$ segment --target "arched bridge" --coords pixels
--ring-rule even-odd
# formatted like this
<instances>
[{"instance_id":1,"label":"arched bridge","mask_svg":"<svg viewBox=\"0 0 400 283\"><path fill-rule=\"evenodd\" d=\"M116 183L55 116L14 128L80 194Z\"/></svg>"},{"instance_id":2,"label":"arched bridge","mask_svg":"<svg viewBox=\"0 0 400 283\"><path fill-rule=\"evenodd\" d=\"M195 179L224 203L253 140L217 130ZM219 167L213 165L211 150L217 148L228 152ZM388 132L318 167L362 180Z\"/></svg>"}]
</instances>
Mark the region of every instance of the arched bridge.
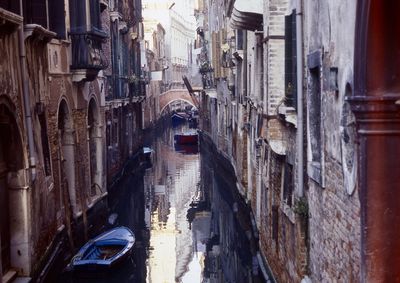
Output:
<instances>
[{"instance_id":1,"label":"arched bridge","mask_svg":"<svg viewBox=\"0 0 400 283\"><path fill-rule=\"evenodd\" d=\"M169 104L175 101L181 100L186 102L195 107L198 108L197 102L196 102L186 89L175 89L162 93L159 97L159 101L158 106L159 104L158 114L160 115Z\"/></svg>"}]
</instances>

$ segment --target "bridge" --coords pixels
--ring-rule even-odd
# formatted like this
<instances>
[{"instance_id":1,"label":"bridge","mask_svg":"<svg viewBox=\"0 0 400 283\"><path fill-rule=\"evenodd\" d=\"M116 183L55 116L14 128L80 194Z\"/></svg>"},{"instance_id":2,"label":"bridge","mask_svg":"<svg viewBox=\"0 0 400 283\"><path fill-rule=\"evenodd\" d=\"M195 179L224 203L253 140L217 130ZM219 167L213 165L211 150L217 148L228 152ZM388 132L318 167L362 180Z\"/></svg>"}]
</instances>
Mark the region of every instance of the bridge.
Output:
<instances>
[{"instance_id":1,"label":"bridge","mask_svg":"<svg viewBox=\"0 0 400 283\"><path fill-rule=\"evenodd\" d=\"M167 106L173 102L179 100L184 101L193 106L197 108L198 108L198 102L190 95L188 90L186 89L175 89L167 91L161 94L160 95L158 99L158 106L159 104L158 111L158 115L160 116Z\"/></svg>"}]
</instances>

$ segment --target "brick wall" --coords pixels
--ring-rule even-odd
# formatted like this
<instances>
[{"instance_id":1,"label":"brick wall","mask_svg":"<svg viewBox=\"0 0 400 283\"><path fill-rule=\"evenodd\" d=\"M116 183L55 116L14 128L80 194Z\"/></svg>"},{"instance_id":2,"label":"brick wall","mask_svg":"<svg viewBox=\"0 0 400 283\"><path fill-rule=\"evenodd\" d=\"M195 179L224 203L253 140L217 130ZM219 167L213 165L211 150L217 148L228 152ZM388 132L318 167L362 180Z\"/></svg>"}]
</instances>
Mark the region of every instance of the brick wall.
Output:
<instances>
[{"instance_id":1,"label":"brick wall","mask_svg":"<svg viewBox=\"0 0 400 283\"><path fill-rule=\"evenodd\" d=\"M341 164L333 160L328 158L326 164L326 188L322 188L312 181L309 181L309 192L308 192L310 216L310 265L311 277L315 282L319 282L329 280L334 280L342 282L355 282L359 281L360 261L360 204L357 190L352 196L349 196L344 188Z\"/></svg>"}]
</instances>

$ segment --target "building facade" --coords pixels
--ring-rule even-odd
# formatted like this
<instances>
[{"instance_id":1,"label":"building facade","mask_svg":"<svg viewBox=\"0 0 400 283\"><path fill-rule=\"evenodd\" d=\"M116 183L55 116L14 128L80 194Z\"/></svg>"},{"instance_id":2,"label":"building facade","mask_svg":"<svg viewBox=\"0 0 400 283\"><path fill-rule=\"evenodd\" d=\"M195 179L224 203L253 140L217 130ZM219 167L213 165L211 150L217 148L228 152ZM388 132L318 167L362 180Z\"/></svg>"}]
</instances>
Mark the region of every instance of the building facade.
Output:
<instances>
[{"instance_id":1,"label":"building facade","mask_svg":"<svg viewBox=\"0 0 400 283\"><path fill-rule=\"evenodd\" d=\"M105 88L105 121L107 157L107 174L109 187L112 188L112 185L119 176L120 170L126 165L129 160L139 149L142 137L143 119L142 104L146 97L146 88L149 78L145 68L144 45L144 32L141 1L138 0L134 1L117 0L109 2L109 14L105 16L105 21L110 34L110 40L106 44L106 55L109 59L110 63L108 67L104 72L104 76L107 81Z\"/></svg>"},{"instance_id":2,"label":"building facade","mask_svg":"<svg viewBox=\"0 0 400 283\"><path fill-rule=\"evenodd\" d=\"M164 81L163 92L176 89L184 89L184 84L181 77L184 75L191 74L192 62L192 53L195 36L195 26L193 13L194 7L194 0L175 1L165 0L143 0L143 16L148 21L160 23L166 31L165 36L164 56L163 60L164 76Z\"/></svg>"},{"instance_id":3,"label":"building facade","mask_svg":"<svg viewBox=\"0 0 400 283\"><path fill-rule=\"evenodd\" d=\"M32 277L40 281L47 270L45 264L61 250L64 235L72 248L88 237L90 225L95 225L92 221L92 212L105 205L103 200L106 193L105 164L105 138L103 109L104 105L103 79L97 75L108 65L102 53L102 43L108 36L101 26L101 15L107 6L99 1L40 1L2 1L0 6L2 20L1 37L3 55L1 64L2 90L2 163L1 200L2 204L1 235L1 275L4 283L16 276Z\"/></svg>"},{"instance_id":4,"label":"building facade","mask_svg":"<svg viewBox=\"0 0 400 283\"><path fill-rule=\"evenodd\" d=\"M201 107L203 135L209 138L232 164L238 177L237 188L252 210L259 234L259 265L265 264L272 272L272 280L286 282L313 281L377 282L383 278L397 278L396 271L391 264L372 268L372 261L390 258L397 263L397 252L389 252L385 247L395 248L397 236L388 223L400 215L387 198L396 195L394 187L398 186L397 167L389 161L383 162L382 144L397 152L393 147L398 137L398 109L394 101L398 97L393 79L397 72L395 51L399 45L382 29L396 20L392 12L397 4L383 4L376 1L356 1L350 4L344 1L239 1L199 1L195 11L200 52L197 61L203 84ZM372 219L384 224L387 229L372 227ZM371 67L377 68L381 72L374 77ZM393 55L393 61L388 62L389 54ZM389 188L384 193L383 184ZM387 217L382 211L387 208Z\"/></svg>"},{"instance_id":5,"label":"building facade","mask_svg":"<svg viewBox=\"0 0 400 283\"><path fill-rule=\"evenodd\" d=\"M60 259L60 254L68 250L73 251L100 229L107 211L107 193L115 177L137 149L141 141L142 117L141 101L145 96L146 75L141 65L143 29L141 22L141 1L64 0L6 1L0 1L0 31L2 59L0 64L1 88L0 164L1 170L0 192L1 212L1 257L0 282L10 282L17 276L40 283L45 279L54 262Z\"/></svg>"},{"instance_id":6,"label":"building facade","mask_svg":"<svg viewBox=\"0 0 400 283\"><path fill-rule=\"evenodd\" d=\"M145 32L145 39L147 71L149 72L150 81L146 93L146 99L144 109L144 127L149 128L156 123L159 117L159 97L162 92L164 92L165 84L165 30L161 24L157 22L144 20Z\"/></svg>"}]
</instances>

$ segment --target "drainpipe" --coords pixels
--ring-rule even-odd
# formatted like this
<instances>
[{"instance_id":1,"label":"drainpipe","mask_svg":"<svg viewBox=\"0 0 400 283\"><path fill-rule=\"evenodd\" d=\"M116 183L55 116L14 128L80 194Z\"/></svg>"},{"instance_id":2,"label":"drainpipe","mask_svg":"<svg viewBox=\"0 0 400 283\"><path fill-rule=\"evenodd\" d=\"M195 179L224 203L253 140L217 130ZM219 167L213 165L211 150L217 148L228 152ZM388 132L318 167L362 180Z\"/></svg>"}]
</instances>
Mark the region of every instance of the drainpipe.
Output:
<instances>
[{"instance_id":1,"label":"drainpipe","mask_svg":"<svg viewBox=\"0 0 400 283\"><path fill-rule=\"evenodd\" d=\"M247 66L248 62L247 57L247 30L243 30L243 55L242 76L244 79L243 78L242 91L242 96L247 96ZM246 100L247 102L247 99Z\"/></svg>"},{"instance_id":2,"label":"drainpipe","mask_svg":"<svg viewBox=\"0 0 400 283\"><path fill-rule=\"evenodd\" d=\"M31 180L35 182L36 176L36 167L35 148L33 135L32 118L31 106L29 90L29 79L27 74L26 65L26 55L23 22L19 26L19 52L21 72L21 76L23 87L23 94L24 112L27 131L28 140L29 158L29 164L31 176ZM24 1L20 0L20 13L23 18L23 2Z\"/></svg>"},{"instance_id":3,"label":"drainpipe","mask_svg":"<svg viewBox=\"0 0 400 283\"><path fill-rule=\"evenodd\" d=\"M303 53L302 46L303 40L302 17L302 0L296 0L296 38L297 76L297 140L297 144L298 164L297 168L298 182L298 197L304 197L304 156L303 115Z\"/></svg>"}]
</instances>

